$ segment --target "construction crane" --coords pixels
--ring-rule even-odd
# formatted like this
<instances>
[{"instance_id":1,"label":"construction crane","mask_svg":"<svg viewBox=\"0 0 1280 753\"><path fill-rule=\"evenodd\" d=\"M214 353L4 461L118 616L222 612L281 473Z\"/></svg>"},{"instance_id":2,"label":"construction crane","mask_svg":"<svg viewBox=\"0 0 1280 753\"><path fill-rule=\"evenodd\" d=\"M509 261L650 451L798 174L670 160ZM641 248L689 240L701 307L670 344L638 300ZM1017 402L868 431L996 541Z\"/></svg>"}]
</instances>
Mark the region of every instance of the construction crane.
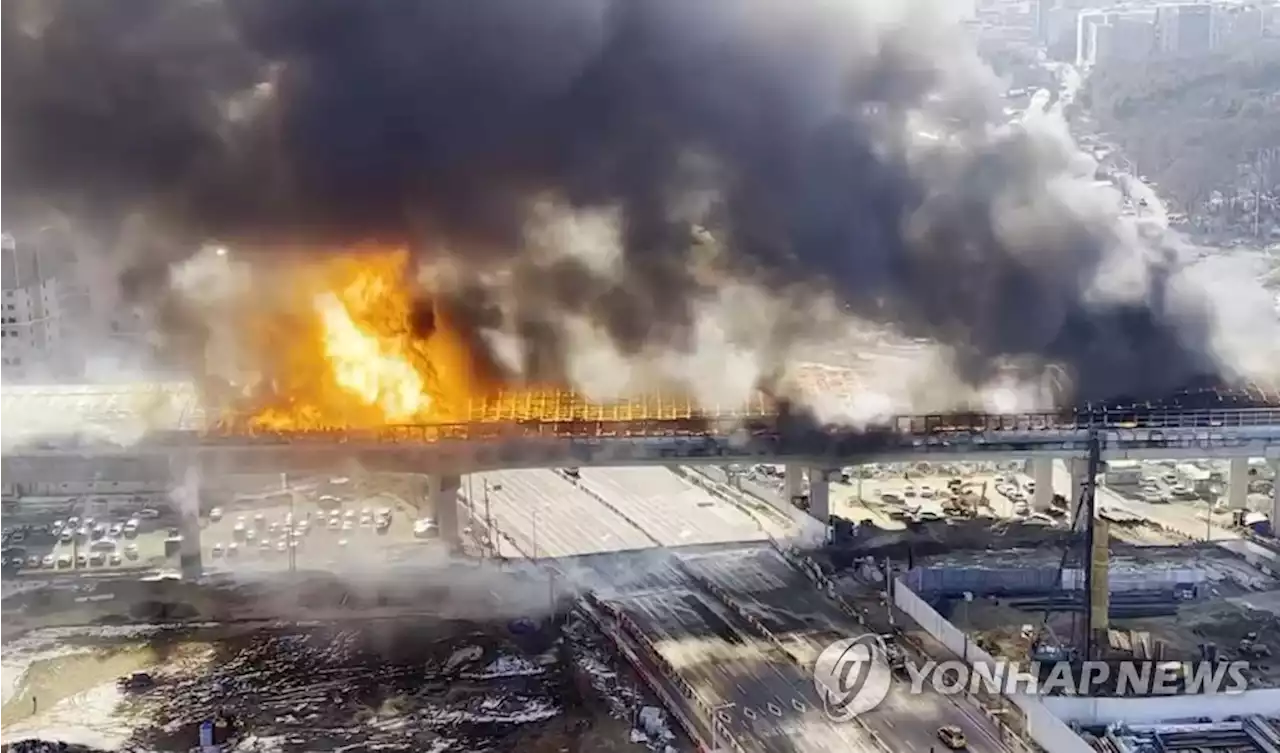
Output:
<instances>
[{"instance_id":1,"label":"construction crane","mask_svg":"<svg viewBox=\"0 0 1280 753\"><path fill-rule=\"evenodd\" d=\"M1097 479L1102 469L1101 451L1103 442L1100 430L1094 427L1089 433L1086 477L1083 482L1071 524L1071 534L1063 551L1057 572L1056 583L1061 584L1068 569L1077 567L1084 572L1084 590L1083 631L1077 620L1077 612L1072 611L1072 639L1068 646L1058 645L1082 662L1094 658L1099 634L1105 634L1109 609L1107 575L1107 540L1109 536L1105 526L1099 526L1096 502ZM1039 636L1052 635L1049 619L1054 610L1052 600L1044 613Z\"/></svg>"}]
</instances>

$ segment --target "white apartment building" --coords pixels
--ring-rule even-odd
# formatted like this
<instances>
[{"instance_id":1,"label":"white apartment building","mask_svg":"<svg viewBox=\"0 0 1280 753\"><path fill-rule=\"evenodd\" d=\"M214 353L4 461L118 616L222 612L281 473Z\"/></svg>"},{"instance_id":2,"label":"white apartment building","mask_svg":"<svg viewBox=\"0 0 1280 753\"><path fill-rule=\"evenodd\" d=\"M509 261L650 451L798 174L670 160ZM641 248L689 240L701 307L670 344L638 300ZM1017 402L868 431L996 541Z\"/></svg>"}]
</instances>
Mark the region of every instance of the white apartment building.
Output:
<instances>
[{"instance_id":1,"label":"white apartment building","mask_svg":"<svg viewBox=\"0 0 1280 753\"><path fill-rule=\"evenodd\" d=\"M59 352L63 337L63 291L58 281L42 263L41 255L36 246L20 246L12 236L5 232L0 250L0 284L3 288L2 306L0 310L0 376L6 382L42 377L62 366Z\"/></svg>"},{"instance_id":2,"label":"white apartment building","mask_svg":"<svg viewBox=\"0 0 1280 753\"><path fill-rule=\"evenodd\" d=\"M1155 24L1157 49L1162 55L1194 56L1206 54L1214 49L1214 24L1215 6L1205 3L1187 4L1163 5L1156 8Z\"/></svg>"},{"instance_id":3,"label":"white apartment building","mask_svg":"<svg viewBox=\"0 0 1280 753\"><path fill-rule=\"evenodd\" d=\"M1267 30L1267 8L1260 5L1248 4L1230 4L1215 7L1213 35L1215 48L1230 49L1247 45L1262 39Z\"/></svg>"},{"instance_id":4,"label":"white apartment building","mask_svg":"<svg viewBox=\"0 0 1280 753\"><path fill-rule=\"evenodd\" d=\"M82 379L94 372L148 364L147 322L135 312L119 305L114 283L103 270L95 270L76 254L72 239L48 227L29 233L4 233L0 271L3 295L0 313L0 376L5 383L35 382L40 383Z\"/></svg>"},{"instance_id":5,"label":"white apartment building","mask_svg":"<svg viewBox=\"0 0 1280 753\"><path fill-rule=\"evenodd\" d=\"M1278 6L1274 0L1236 0L1220 2L1187 2L1097 7L1080 11L1075 17L1075 48L1073 57L1078 66L1087 67L1107 62L1136 62L1151 55L1162 56L1195 57L1220 49L1232 49L1260 40L1271 32L1271 20Z\"/></svg>"}]
</instances>

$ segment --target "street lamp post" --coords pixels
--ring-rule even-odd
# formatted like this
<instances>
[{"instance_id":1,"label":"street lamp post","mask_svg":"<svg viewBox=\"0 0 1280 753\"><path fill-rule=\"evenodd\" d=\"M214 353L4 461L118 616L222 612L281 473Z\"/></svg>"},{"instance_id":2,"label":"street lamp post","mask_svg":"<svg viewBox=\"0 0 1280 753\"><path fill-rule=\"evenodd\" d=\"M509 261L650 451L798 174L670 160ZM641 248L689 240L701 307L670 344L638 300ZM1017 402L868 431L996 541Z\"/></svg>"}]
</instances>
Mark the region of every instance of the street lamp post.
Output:
<instances>
[{"instance_id":1,"label":"street lamp post","mask_svg":"<svg viewBox=\"0 0 1280 753\"><path fill-rule=\"evenodd\" d=\"M493 557L497 556L497 550L490 503L490 485L488 479L483 479L483 486L485 514L486 534L490 556Z\"/></svg>"},{"instance_id":2,"label":"street lamp post","mask_svg":"<svg viewBox=\"0 0 1280 753\"><path fill-rule=\"evenodd\" d=\"M296 505L296 496L289 486L286 472L280 475L282 490L289 496L289 529L286 534L286 544L288 551L288 565L290 574L296 573L296 538L294 534L297 524L295 519Z\"/></svg>"},{"instance_id":3,"label":"street lamp post","mask_svg":"<svg viewBox=\"0 0 1280 753\"><path fill-rule=\"evenodd\" d=\"M1264 149L1260 149L1255 152L1255 195L1253 217L1253 233L1256 238L1260 236L1260 216L1264 183L1263 166L1265 162L1269 169L1271 165L1280 155L1280 148L1273 147Z\"/></svg>"}]
</instances>

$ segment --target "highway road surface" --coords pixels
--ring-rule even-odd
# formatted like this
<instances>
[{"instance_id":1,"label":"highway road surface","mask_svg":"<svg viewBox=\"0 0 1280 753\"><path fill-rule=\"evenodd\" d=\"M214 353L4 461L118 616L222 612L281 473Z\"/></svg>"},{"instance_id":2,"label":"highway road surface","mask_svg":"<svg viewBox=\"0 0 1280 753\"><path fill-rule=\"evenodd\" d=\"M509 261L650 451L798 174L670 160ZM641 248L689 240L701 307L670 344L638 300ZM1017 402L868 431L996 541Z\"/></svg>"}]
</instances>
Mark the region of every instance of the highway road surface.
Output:
<instances>
[{"instance_id":1,"label":"highway road surface","mask_svg":"<svg viewBox=\"0 0 1280 753\"><path fill-rule=\"evenodd\" d=\"M756 543L715 545L719 541L760 537L759 529L742 513L696 489L665 469L584 469L577 483L553 470L528 470L488 473L472 481L478 512L485 482L494 524L516 542L515 551L504 541L503 555L534 555L545 557L575 557L576 578L593 580L597 595L629 616L679 676L713 708L736 741L751 753L806 753L810 751L886 751L868 732L872 729L894 753L938 749L937 727L953 724L963 728L974 753L1005 751L973 706L936 695L911 696L900 681L883 705L855 723L834 723L824 715L810 673L698 582L710 580L790 647L801 647L814 657L831 640L864 632L769 546Z\"/></svg>"},{"instance_id":2,"label":"highway road surface","mask_svg":"<svg viewBox=\"0 0 1280 753\"><path fill-rule=\"evenodd\" d=\"M516 542L514 548L504 537L499 537L499 554L508 557L568 557L601 552L649 548L655 545L648 536L592 496L551 470L513 470L481 474L470 481L471 494L476 516L485 516L484 489L487 482L488 511L496 528Z\"/></svg>"},{"instance_id":3,"label":"highway road surface","mask_svg":"<svg viewBox=\"0 0 1280 753\"><path fill-rule=\"evenodd\" d=\"M680 557L692 571L716 584L741 603L777 637L799 655L816 656L831 640L858 635L867 631L814 589L807 579L770 547L752 547L725 551L693 554ZM935 732L940 726L955 725L964 730L971 752L1006 751L994 727L987 722L978 708L962 698L953 699L934 693L911 695L907 681L898 681L882 705L860 718L896 751L928 751L931 747L941 748ZM812 691L812 682L805 673L807 691ZM819 700L811 693L815 705Z\"/></svg>"},{"instance_id":4,"label":"highway road surface","mask_svg":"<svg viewBox=\"0 0 1280 753\"><path fill-rule=\"evenodd\" d=\"M500 537L499 552L504 556L568 557L612 551L662 547L676 547L760 540L766 537L757 524L731 503L718 499L664 468L582 469L577 482L555 470L516 470L479 474L468 481L474 514L483 518L486 483L488 488L489 510L497 529L516 542Z\"/></svg>"},{"instance_id":5,"label":"highway road surface","mask_svg":"<svg viewBox=\"0 0 1280 753\"><path fill-rule=\"evenodd\" d=\"M820 712L811 679L769 644L738 629L729 610L695 588L672 587L664 590L637 593L621 600L620 606L653 642L670 665L710 706L720 708L717 714L733 739L751 753L825 753L829 751L862 751L884 753L858 725L833 724Z\"/></svg>"},{"instance_id":6,"label":"highway road surface","mask_svg":"<svg viewBox=\"0 0 1280 753\"><path fill-rule=\"evenodd\" d=\"M765 536L758 525L736 507L691 484L669 470L659 467L629 467L625 468L585 468L580 471L580 479L583 486L601 497L638 525L660 546L671 547L701 544L764 540Z\"/></svg>"}]
</instances>

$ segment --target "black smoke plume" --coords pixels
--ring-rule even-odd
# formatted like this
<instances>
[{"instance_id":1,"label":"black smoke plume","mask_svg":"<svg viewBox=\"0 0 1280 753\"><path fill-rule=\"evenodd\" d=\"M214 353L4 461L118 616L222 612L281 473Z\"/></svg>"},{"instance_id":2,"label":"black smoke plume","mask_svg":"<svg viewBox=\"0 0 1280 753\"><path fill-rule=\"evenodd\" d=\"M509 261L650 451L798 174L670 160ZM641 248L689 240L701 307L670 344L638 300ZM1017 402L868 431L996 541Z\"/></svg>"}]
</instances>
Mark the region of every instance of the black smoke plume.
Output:
<instances>
[{"instance_id":1,"label":"black smoke plume","mask_svg":"<svg viewBox=\"0 0 1280 753\"><path fill-rule=\"evenodd\" d=\"M43 0L3 4L3 197L11 212L53 208L92 230L120 259L125 282L137 295L160 283L161 273L211 239L248 255L284 248L332 249L369 241L403 244L462 270L454 304L477 330L509 324L527 366L562 372L570 345L559 324L570 313L604 330L620 354L697 348L698 303L727 278L773 291L784 303L756 348L779 360L807 326L806 300L830 292L849 316L952 346L961 378L979 384L1005 361L1064 364L1080 398L1161 391L1222 367L1212 345L1213 316L1207 300L1175 290L1179 267L1172 253L1126 229L1073 170L1068 139L1005 126L993 82L957 29L930 20L927 6L866 0L472 0ZM549 206L613 213L621 240L620 272L604 275L577 258L531 259L528 227ZM1097 279L1111 265L1127 278L1126 290L1099 295ZM497 295L485 271L516 270ZM718 273L700 274L695 256L711 253Z\"/></svg>"}]
</instances>

